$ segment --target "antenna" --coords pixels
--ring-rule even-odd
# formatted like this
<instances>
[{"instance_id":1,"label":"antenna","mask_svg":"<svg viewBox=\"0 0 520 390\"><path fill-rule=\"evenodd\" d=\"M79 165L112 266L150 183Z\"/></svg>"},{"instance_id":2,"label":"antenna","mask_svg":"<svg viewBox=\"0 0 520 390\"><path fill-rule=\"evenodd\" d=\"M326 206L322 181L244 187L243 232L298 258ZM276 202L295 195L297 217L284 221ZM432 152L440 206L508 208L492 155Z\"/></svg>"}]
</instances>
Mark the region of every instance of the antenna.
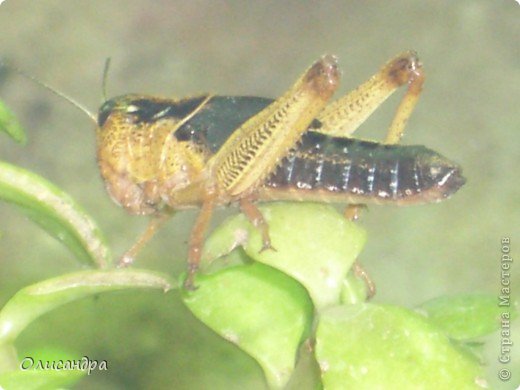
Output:
<instances>
[{"instance_id":1,"label":"antenna","mask_svg":"<svg viewBox=\"0 0 520 390\"><path fill-rule=\"evenodd\" d=\"M105 62L102 79L102 93L103 103L107 101L107 83L108 73L110 66L111 59L109 56L105 61Z\"/></svg>"},{"instance_id":2,"label":"antenna","mask_svg":"<svg viewBox=\"0 0 520 390\"><path fill-rule=\"evenodd\" d=\"M15 72L25 78L33 82L46 89L55 95L65 100L88 116L97 126L97 120L96 116L92 113L85 107L75 100L62 92L55 89L46 83L27 73L16 67L6 63L0 60L0 67L4 67Z\"/></svg>"}]
</instances>

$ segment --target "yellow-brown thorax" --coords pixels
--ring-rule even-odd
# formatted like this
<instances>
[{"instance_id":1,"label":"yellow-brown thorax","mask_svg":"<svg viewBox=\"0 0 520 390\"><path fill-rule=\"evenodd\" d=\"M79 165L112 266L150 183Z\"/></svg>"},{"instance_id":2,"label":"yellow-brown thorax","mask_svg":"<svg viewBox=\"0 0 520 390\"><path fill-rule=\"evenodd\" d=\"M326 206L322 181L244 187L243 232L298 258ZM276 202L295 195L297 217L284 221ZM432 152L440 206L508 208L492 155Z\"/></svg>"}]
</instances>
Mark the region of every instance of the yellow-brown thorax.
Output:
<instances>
[{"instance_id":1,"label":"yellow-brown thorax","mask_svg":"<svg viewBox=\"0 0 520 390\"><path fill-rule=\"evenodd\" d=\"M150 121L142 120L142 115L136 111L141 108L128 103L137 96L127 95L128 99L114 99L108 102L116 102L117 106L105 107L107 116L103 118L103 106L100 112L100 125L97 129L97 157L103 179L112 198L130 212L134 214L152 214L165 207L189 207L190 205L177 205L175 201L175 193L193 183L200 177L208 157L207 152L199 146L189 141L179 141L173 134L178 126L184 123L183 118L172 116L157 117ZM142 97L143 101L148 101L152 104L171 103L171 99L160 99L152 97Z\"/></svg>"}]
</instances>

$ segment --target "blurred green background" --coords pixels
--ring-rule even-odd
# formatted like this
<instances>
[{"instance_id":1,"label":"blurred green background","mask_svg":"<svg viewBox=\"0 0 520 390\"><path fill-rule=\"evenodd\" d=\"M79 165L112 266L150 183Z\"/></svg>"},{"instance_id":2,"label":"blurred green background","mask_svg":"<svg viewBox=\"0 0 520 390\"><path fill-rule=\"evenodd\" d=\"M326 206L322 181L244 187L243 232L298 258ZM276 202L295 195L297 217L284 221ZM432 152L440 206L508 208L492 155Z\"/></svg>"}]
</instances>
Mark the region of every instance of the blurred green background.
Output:
<instances>
[{"instance_id":1,"label":"blurred green background","mask_svg":"<svg viewBox=\"0 0 520 390\"><path fill-rule=\"evenodd\" d=\"M94 111L101 102L101 73L106 57L113 58L108 81L109 96L137 92L180 97L205 92L232 95L279 96L307 66L324 53L337 54L343 73L341 95L362 82L393 56L407 49L417 49L428 76L422 97L407 128L404 143L425 145L460 163L469 182L450 200L440 204L402 208L372 206L359 223L368 230L368 241L360 259L378 286L376 301L411 306L440 295L480 291L498 295L500 286L500 238L510 236L513 255L518 263L520 203L517 168L520 163L520 115L518 110L520 77L520 6L514 1L321 1L149 1L9 0L0 5L0 56L71 96ZM109 371L87 378L78 388L263 388L262 374L251 359L207 330L181 305L177 293L112 293L76 303L42 317L23 334L18 343L20 350L48 345L61 346L92 358L109 360ZM65 189L90 212L107 235L116 256L128 248L147 223L146 219L129 216L109 200L97 171L93 125L83 114L39 87L12 73L0 72L0 96L11 106L29 133L29 144L23 148L2 135L0 141L0 159L31 169ZM49 277L80 269L66 249L8 205L0 204L0 305L22 287ZM138 266L177 275L183 270L187 236L196 214L190 211L178 214L140 256ZM382 139L399 99L396 95L365 123L358 133L360 137ZM513 263L513 286L520 286L520 265ZM234 211L220 211L215 222Z\"/></svg>"}]
</instances>

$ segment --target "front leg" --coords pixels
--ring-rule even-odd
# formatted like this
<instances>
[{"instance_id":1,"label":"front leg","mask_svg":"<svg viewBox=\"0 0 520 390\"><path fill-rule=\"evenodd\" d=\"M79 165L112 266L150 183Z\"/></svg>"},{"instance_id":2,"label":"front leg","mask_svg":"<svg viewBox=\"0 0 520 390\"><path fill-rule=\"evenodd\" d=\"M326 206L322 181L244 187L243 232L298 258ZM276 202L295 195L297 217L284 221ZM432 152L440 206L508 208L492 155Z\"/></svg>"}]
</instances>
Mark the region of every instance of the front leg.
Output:
<instances>
[{"instance_id":1,"label":"front leg","mask_svg":"<svg viewBox=\"0 0 520 390\"><path fill-rule=\"evenodd\" d=\"M128 251L123 254L119 261L118 266L120 268L128 267L132 264L137 255L141 250L155 235L158 231L172 216L172 212L164 212L153 216L148 225L145 231Z\"/></svg>"},{"instance_id":2,"label":"front leg","mask_svg":"<svg viewBox=\"0 0 520 390\"><path fill-rule=\"evenodd\" d=\"M194 284L194 278L200 264L205 233L209 226L215 205L215 198L214 193L209 193L203 203L200 212L192 229L189 241L188 266L188 273L184 283L184 288L188 290L195 290L196 288Z\"/></svg>"}]
</instances>

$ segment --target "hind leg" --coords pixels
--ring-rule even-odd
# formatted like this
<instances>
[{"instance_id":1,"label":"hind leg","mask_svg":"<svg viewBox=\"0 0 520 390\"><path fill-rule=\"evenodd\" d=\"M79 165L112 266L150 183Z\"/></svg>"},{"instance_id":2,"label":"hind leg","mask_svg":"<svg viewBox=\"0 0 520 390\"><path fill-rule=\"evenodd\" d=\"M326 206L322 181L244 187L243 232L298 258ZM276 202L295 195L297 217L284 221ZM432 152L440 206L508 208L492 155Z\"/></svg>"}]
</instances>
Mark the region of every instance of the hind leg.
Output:
<instances>
[{"instance_id":1,"label":"hind leg","mask_svg":"<svg viewBox=\"0 0 520 390\"><path fill-rule=\"evenodd\" d=\"M394 92L403 85L409 85L397 109L391 124L388 129L384 143L389 144L394 144L399 142L403 134L407 122L418 100L424 81L424 73L416 53L412 51L408 51L399 55L391 60L367 81L345 96L330 104L320 113L317 119L322 122L322 126L315 131L339 137L348 137ZM351 220L357 220L364 205L348 205L345 211L345 217Z\"/></svg>"},{"instance_id":2,"label":"hind leg","mask_svg":"<svg viewBox=\"0 0 520 390\"><path fill-rule=\"evenodd\" d=\"M424 73L416 53L412 51L408 51L401 54L391 60L369 79L350 93L326 106L316 118L323 124L316 131L338 137L348 137L393 93L401 86L408 84L408 88L399 105L389 128L384 142L389 144L398 142L402 136L406 124L418 100L424 81Z\"/></svg>"},{"instance_id":3,"label":"hind leg","mask_svg":"<svg viewBox=\"0 0 520 390\"><path fill-rule=\"evenodd\" d=\"M410 51L401 54L390 61L368 80L356 89L345 96L330 104L321 112L317 119L322 122L322 126L316 131L339 137L348 137L394 92L403 85L409 85L397 109L391 124L388 129L384 143L389 144L394 144L399 142L403 134L407 122L418 100L424 81L424 75L422 66L415 52ZM375 293L375 285L367 273L357 261L353 267L354 273L365 281L369 300ZM348 220L358 220L361 210L367 206L361 204L347 205L344 214Z\"/></svg>"}]
</instances>

